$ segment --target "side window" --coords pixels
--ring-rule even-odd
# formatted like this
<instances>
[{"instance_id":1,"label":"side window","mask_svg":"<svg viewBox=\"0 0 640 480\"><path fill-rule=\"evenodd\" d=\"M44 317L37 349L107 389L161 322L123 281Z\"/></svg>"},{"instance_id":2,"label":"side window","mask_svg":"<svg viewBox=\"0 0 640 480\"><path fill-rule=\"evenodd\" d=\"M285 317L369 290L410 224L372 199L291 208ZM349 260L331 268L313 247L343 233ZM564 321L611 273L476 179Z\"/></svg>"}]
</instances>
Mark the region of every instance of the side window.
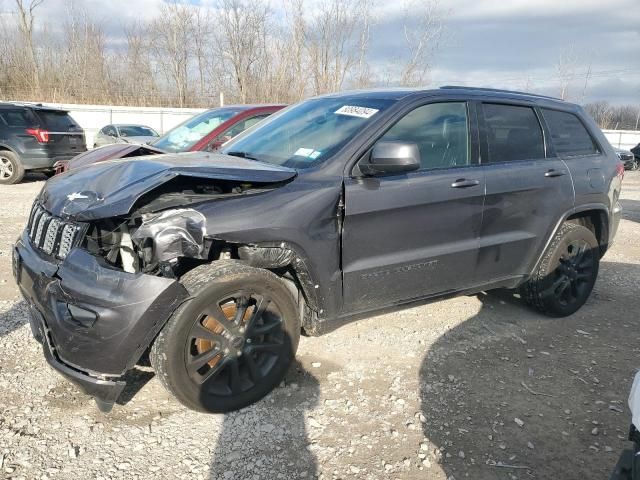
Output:
<instances>
[{"instance_id":1,"label":"side window","mask_svg":"<svg viewBox=\"0 0 640 480\"><path fill-rule=\"evenodd\" d=\"M487 129L488 163L507 162L513 161L545 158L544 141L541 127L534 110L530 107L495 104L483 104L484 116Z\"/></svg>"},{"instance_id":2,"label":"side window","mask_svg":"<svg viewBox=\"0 0 640 480\"><path fill-rule=\"evenodd\" d=\"M10 127L27 127L32 125L33 121L31 122L28 114L26 110L18 110L4 109L0 111L0 117L5 124Z\"/></svg>"},{"instance_id":3,"label":"side window","mask_svg":"<svg viewBox=\"0 0 640 480\"><path fill-rule=\"evenodd\" d=\"M582 122L577 116L571 113L547 109L542 109L542 112L549 129L556 152L559 156L573 156L590 155L600 153L598 147Z\"/></svg>"},{"instance_id":4,"label":"side window","mask_svg":"<svg viewBox=\"0 0 640 480\"><path fill-rule=\"evenodd\" d=\"M264 114L245 119L237 123L231 127L218 137L221 139L228 139L232 138L236 136L265 118L269 116L269 114Z\"/></svg>"},{"instance_id":5,"label":"side window","mask_svg":"<svg viewBox=\"0 0 640 480\"><path fill-rule=\"evenodd\" d=\"M387 131L379 141L398 141L414 143L419 147L421 159L421 170L456 167L469 165L470 161L469 133L467 109L466 102L448 102L424 105L413 110L397 122L391 129Z\"/></svg>"},{"instance_id":6,"label":"side window","mask_svg":"<svg viewBox=\"0 0 640 480\"><path fill-rule=\"evenodd\" d=\"M117 137L117 133L115 127L111 126L108 126L107 128L106 126L105 133L108 137L109 136Z\"/></svg>"}]
</instances>

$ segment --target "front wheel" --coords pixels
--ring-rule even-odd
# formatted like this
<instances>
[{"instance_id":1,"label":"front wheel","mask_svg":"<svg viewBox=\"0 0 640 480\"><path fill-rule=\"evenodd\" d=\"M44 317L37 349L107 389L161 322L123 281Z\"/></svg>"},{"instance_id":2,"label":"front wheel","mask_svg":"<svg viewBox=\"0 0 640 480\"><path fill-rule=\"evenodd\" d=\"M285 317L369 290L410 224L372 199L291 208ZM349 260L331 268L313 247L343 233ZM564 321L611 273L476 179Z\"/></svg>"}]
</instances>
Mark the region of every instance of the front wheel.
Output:
<instances>
[{"instance_id":1,"label":"front wheel","mask_svg":"<svg viewBox=\"0 0 640 480\"><path fill-rule=\"evenodd\" d=\"M265 396L282 381L295 355L300 335L300 324L297 303L287 285L272 272L251 267L235 261L218 261L211 264L199 266L183 276L181 282L190 294L190 299L177 309L154 341L150 354L151 363L164 386L186 407L215 414L239 409L255 402Z\"/></svg>"},{"instance_id":2,"label":"front wheel","mask_svg":"<svg viewBox=\"0 0 640 480\"><path fill-rule=\"evenodd\" d=\"M521 289L523 296L528 303L541 312L552 317L563 317L573 314L586 302L594 286L598 273L600 256L598 243L592 231L581 225L570 223L566 223L561 226L548 247L538 267L532 276Z\"/></svg>"},{"instance_id":3,"label":"front wheel","mask_svg":"<svg viewBox=\"0 0 640 480\"><path fill-rule=\"evenodd\" d=\"M14 184L18 183L23 179L25 172L23 165L17 155L10 151L2 150L0 153L0 184Z\"/></svg>"}]
</instances>

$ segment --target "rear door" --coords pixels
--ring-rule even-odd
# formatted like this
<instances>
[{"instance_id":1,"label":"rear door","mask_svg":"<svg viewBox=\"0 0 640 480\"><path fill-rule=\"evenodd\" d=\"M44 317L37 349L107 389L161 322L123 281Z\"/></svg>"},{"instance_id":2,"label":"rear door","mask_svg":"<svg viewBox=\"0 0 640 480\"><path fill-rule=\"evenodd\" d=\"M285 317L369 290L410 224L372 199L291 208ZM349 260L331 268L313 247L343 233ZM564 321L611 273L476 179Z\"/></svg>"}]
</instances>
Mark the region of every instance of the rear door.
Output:
<instances>
[{"instance_id":1,"label":"rear door","mask_svg":"<svg viewBox=\"0 0 640 480\"><path fill-rule=\"evenodd\" d=\"M417 171L399 175L345 179L345 213L343 233L343 265L345 310L351 312L363 311L421 298L434 294L461 289L473 283L478 248L484 190L482 171L477 164L478 156L474 112L463 100L421 105L410 111L377 140L417 143L421 156L421 168Z\"/></svg>"},{"instance_id":2,"label":"rear door","mask_svg":"<svg viewBox=\"0 0 640 480\"><path fill-rule=\"evenodd\" d=\"M607 197L609 186L609 180L615 176L616 161L612 161L605 156L600 147L591 135L580 118L575 113L546 108L542 108L541 111L550 132L556 154L561 158L570 170L575 187L576 201L577 205L596 204L609 204Z\"/></svg>"},{"instance_id":3,"label":"rear door","mask_svg":"<svg viewBox=\"0 0 640 480\"><path fill-rule=\"evenodd\" d=\"M483 103L479 105L482 136L482 167L486 181L486 195L483 215L478 262L478 278L483 284L528 274L560 218L574 206L574 195L571 177L565 163L547 153L544 133L537 109L530 104Z\"/></svg>"},{"instance_id":4,"label":"rear door","mask_svg":"<svg viewBox=\"0 0 640 480\"><path fill-rule=\"evenodd\" d=\"M34 112L40 120L41 128L49 132L47 146L47 150L52 157L61 157L59 156L71 157L86 150L85 138L83 129L78 125L66 111L50 109L38 109Z\"/></svg>"}]
</instances>

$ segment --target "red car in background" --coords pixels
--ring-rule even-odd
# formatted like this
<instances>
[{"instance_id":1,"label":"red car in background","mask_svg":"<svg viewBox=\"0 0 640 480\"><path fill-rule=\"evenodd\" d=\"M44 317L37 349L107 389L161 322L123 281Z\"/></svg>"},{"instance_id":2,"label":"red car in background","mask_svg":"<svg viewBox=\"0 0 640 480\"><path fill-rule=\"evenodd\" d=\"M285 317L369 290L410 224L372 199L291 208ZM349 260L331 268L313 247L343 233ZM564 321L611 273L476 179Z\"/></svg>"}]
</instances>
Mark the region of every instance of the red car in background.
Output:
<instances>
[{"instance_id":1,"label":"red car in background","mask_svg":"<svg viewBox=\"0 0 640 480\"><path fill-rule=\"evenodd\" d=\"M207 150L212 151L216 150L224 143L255 124L284 107L284 105L238 105L211 109L194 116L169 131L150 144L112 144L96 148L79 155L68 161L56 163L56 174L90 164L113 159L158 154Z\"/></svg>"}]
</instances>

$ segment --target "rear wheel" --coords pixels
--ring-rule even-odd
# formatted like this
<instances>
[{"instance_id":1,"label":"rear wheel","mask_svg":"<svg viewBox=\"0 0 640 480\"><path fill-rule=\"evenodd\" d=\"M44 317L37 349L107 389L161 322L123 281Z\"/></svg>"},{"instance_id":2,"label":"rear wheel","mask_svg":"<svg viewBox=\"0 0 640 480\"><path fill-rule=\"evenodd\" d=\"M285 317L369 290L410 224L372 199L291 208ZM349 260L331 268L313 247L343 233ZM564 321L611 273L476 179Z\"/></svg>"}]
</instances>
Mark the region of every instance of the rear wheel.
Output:
<instances>
[{"instance_id":1,"label":"rear wheel","mask_svg":"<svg viewBox=\"0 0 640 480\"><path fill-rule=\"evenodd\" d=\"M164 386L182 403L192 409L215 413L236 410L255 402L267 394L281 382L295 354L299 340L300 328L297 304L291 292L281 279L269 271L250 267L235 261L219 261L212 264L200 266L184 275L181 281L192 297L177 309L156 339L150 351L151 363Z\"/></svg>"},{"instance_id":2,"label":"rear wheel","mask_svg":"<svg viewBox=\"0 0 640 480\"><path fill-rule=\"evenodd\" d=\"M570 315L577 311L587 300L593 288L597 277L599 266L599 248L598 243L592 231L583 226L571 223L565 223L556 234L547 249L536 271L532 277L521 289L525 300L535 308L547 315L554 317L562 317Z\"/></svg>"},{"instance_id":3,"label":"rear wheel","mask_svg":"<svg viewBox=\"0 0 640 480\"><path fill-rule=\"evenodd\" d=\"M630 169L633 171L637 171L640 167L640 158L635 156Z\"/></svg>"},{"instance_id":4,"label":"rear wheel","mask_svg":"<svg viewBox=\"0 0 640 480\"><path fill-rule=\"evenodd\" d=\"M18 157L13 152L2 150L0 153L0 184L14 184L18 183L23 179L25 172L24 168Z\"/></svg>"}]
</instances>

